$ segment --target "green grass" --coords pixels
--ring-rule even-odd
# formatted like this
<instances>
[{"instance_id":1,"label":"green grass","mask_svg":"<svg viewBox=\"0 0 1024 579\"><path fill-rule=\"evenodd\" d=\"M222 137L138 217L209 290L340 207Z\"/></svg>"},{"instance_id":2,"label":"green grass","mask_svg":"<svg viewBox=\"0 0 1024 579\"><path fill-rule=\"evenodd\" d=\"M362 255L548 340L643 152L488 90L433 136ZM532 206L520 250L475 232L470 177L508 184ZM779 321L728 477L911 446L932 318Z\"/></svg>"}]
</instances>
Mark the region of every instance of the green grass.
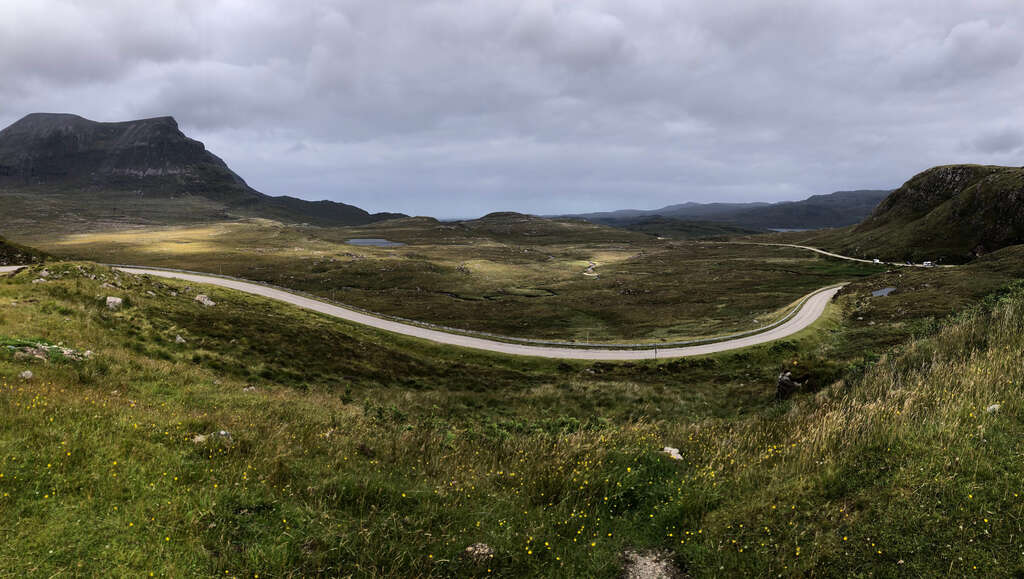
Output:
<instances>
[{"instance_id":1,"label":"green grass","mask_svg":"<svg viewBox=\"0 0 1024 579\"><path fill-rule=\"evenodd\" d=\"M784 341L711 357L618 364L565 362L487 355L389 335L234 292L117 273L84 263L48 263L49 282L34 284L42 265L0 282L0 462L0 575L308 576L618 576L625 549L666 549L690 575L960 575L1011 576L1024 569L1018 541L1024 509L1024 474L1020 465L1024 338L1024 288L1008 281L1021 275L1021 248L1010 248L961 269L893 271L856 282L836 300L821 324ZM96 353L84 361L16 359L11 349L41 342ZM774 403L774 377L786 367L809 387L790 402ZM476 541L495 547L496 558L479 567L459 554ZM125 309L112 313L103 303L108 294L125 298ZM672 461L658 451L665 445L679 448L685 460ZM891 285L899 289L887 298L870 298L870 290ZM222 430L232 435L196 444L192 438ZM202 292L218 304L205 309L192 299ZM17 377L27 368L36 374L30 382Z\"/></svg>"},{"instance_id":2,"label":"green grass","mask_svg":"<svg viewBox=\"0 0 1024 579\"><path fill-rule=\"evenodd\" d=\"M578 222L501 215L472 222L448 224L420 218L347 228L288 227L270 222L223 223L191 228L160 228L29 239L56 254L106 262L172 267L232 275L293 288L380 313L459 328L522 338L614 342L655 342L707 337L757 329L785 315L787 306L809 292L833 283L868 276L883 269L876 266L831 260L806 251L771 247L746 247L715 243L669 242L636 233ZM350 238L384 238L408 244L397 248L356 247L344 244ZM583 275L593 261L595 276Z\"/></svg>"},{"instance_id":3,"label":"green grass","mask_svg":"<svg viewBox=\"0 0 1024 579\"><path fill-rule=\"evenodd\" d=\"M831 323L790 341L727 356L644 364L573 365L482 356L377 334L254 299L210 290L218 306L198 307L181 284L134 278L75 264L50 264L55 281L32 285L29 271L0 286L5 337L34 336L97 354L86 362L0 362L0 503L4 521L0 565L5 574L300 576L477 576L617 576L625 548L665 548L694 576L786 574L870 575L1013 574L1022 564L1016 544L1022 513L1020 389L1024 381L1024 290L1014 286L943 328L818 392L750 413L726 416L616 412L660 391L698 390L702 372L726 376L746 361L759 368L772 359L800 369L841 330L834 310ZM237 362L259 362L254 335L283 325L282 333L265 338L294 353L294 366L310 365L311 384L289 374L287 357L271 365L280 375L260 380ZM336 360L289 332L289 325L330 341L350 336L352 350L340 350ZM618 384L623 399L572 413L571 405L594 396L607 384ZM406 369L426 382L418 389L385 372L398 352L409 352ZM465 376L442 374L459 358L485 375L486 385L459 387ZM376 366L381 379L316 376L322 368ZM496 548L496 558L479 568L459 554L477 541ZM105 293L121 293L128 304L122 312L108 312L101 303ZM224 429L232 436L196 444L192 437ZM684 461L672 461L658 451L664 445L680 447ZM671 372L674 388L648 377ZM560 414L548 415L538 402L545 397ZM37 374L29 383L16 378L27 367ZM983 411L992 402L1004 405L996 415ZM506 410L488 395L510 400Z\"/></svg>"},{"instance_id":4,"label":"green grass","mask_svg":"<svg viewBox=\"0 0 1024 579\"><path fill-rule=\"evenodd\" d=\"M785 367L821 373L848 337L842 321L856 311L856 293L842 299L823 326L782 342L711 358L636 364L569 364L478 355L360 329L250 297L206 288L219 305L204 309L180 283L132 278L82 264L50 263L51 282L31 285L32 271L0 284L0 328L10 345L43 340L97 353L85 362L0 360L0 504L5 522L0 567L5 574L300 576L475 576L616 576L625 548L669 548L679 565L694 576L794 574L861 575L1013 574L1022 567L1016 544L1022 514L1020 397L1024 289L1014 286L871 365L830 369L843 380L783 405L772 404L770 381L761 381L750 407L723 412L740 380ZM460 551L478 540L496 548L496 559L480 568L462 558ZM112 292L126 297L122 313L105 310L101 299ZM215 438L197 445L192 438L222 429L231 432L230 442ZM685 460L674 462L658 452L662 445L680 448ZM30 367L37 377L28 383L15 376ZM995 415L983 410L994 402L1003 406Z\"/></svg>"}]
</instances>

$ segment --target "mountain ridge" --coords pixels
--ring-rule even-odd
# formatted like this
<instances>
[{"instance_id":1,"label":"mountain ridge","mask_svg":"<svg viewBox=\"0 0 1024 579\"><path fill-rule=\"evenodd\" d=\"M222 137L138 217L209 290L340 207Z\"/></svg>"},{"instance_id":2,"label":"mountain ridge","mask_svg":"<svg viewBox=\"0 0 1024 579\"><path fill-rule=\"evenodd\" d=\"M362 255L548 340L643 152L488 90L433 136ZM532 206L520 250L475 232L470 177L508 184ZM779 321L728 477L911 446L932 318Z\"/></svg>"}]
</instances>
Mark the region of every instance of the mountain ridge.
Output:
<instances>
[{"instance_id":1,"label":"mountain ridge","mask_svg":"<svg viewBox=\"0 0 1024 579\"><path fill-rule=\"evenodd\" d=\"M253 189L219 157L207 150L204 144L185 135L171 116L115 122L97 122L69 113L31 113L0 131L0 188L16 190L34 189L101 197L108 193L135 193L147 197L170 198L193 196L221 203L228 212L250 217L265 217L324 225L360 225L403 216L397 213L372 214L352 205L330 201L308 201L291 197L269 196Z\"/></svg>"},{"instance_id":2,"label":"mountain ridge","mask_svg":"<svg viewBox=\"0 0 1024 579\"><path fill-rule=\"evenodd\" d=\"M627 228L644 220L655 217L672 220L725 223L742 228L766 230L771 229L815 229L827 227L841 227L855 224L870 214L874 207L889 194L892 190L854 190L815 195L799 201L736 203L697 203L691 202L676 204L653 210L623 210L608 212L565 215L560 217L570 217Z\"/></svg>"}]
</instances>

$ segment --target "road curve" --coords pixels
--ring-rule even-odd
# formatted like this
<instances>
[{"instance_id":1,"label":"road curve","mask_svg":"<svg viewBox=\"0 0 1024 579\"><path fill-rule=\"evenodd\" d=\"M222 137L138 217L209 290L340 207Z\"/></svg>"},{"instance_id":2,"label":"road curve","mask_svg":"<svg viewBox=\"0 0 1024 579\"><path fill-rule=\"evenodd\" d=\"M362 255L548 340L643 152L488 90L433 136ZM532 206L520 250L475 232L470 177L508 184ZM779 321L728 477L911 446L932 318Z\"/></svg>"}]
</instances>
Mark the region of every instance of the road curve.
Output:
<instances>
[{"instance_id":1,"label":"road curve","mask_svg":"<svg viewBox=\"0 0 1024 579\"><path fill-rule=\"evenodd\" d=\"M761 333L713 343L679 347L642 349L576 348L508 343L477 337L450 333L381 318L260 284L233 279L190 273L133 267L115 267L120 271L137 275L149 275L223 287L287 303L298 307L385 331L444 344L510 355L563 359L616 361L673 358L712 354L756 345L788 337L812 325L823 313L828 304L842 286L832 286L819 290L808 297L798 312L783 323ZM16 271L19 267L0 267L0 274Z\"/></svg>"},{"instance_id":2,"label":"road curve","mask_svg":"<svg viewBox=\"0 0 1024 579\"><path fill-rule=\"evenodd\" d=\"M830 252L817 248L804 245L781 243L743 242L725 242L727 243L751 245L787 247L802 249L814 252L823 255L839 259L864 263L878 265L887 265L903 267L935 268L937 267L946 268L957 267L952 265L935 265L927 266L923 264L877 261L858 258L843 255Z\"/></svg>"}]
</instances>

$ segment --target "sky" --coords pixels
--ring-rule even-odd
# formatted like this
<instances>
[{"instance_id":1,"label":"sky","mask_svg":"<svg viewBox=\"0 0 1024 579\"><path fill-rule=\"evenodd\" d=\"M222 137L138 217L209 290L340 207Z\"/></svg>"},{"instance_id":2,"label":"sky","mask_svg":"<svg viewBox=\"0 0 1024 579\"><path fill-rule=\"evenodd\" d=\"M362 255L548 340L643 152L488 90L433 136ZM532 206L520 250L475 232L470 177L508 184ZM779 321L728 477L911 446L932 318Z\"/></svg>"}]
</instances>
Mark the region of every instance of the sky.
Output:
<instances>
[{"instance_id":1,"label":"sky","mask_svg":"<svg viewBox=\"0 0 1024 579\"><path fill-rule=\"evenodd\" d=\"M472 217L499 210L547 214L658 207L683 202L794 200L838 190L896 187L928 166L964 162L1024 166L1024 3L1017 0L773 0L359 0L0 0L0 127L32 112L69 112L103 122L172 115L186 134L203 142L255 188L267 194L342 201L370 210L447 217Z\"/></svg>"}]
</instances>

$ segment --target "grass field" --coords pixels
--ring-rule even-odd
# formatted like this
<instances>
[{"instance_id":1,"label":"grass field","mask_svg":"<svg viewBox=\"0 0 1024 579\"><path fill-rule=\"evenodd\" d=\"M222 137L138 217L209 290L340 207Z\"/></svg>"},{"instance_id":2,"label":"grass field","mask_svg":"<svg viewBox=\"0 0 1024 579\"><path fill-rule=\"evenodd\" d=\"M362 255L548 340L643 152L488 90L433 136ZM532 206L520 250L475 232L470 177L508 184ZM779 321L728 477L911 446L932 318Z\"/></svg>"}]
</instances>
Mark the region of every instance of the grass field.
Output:
<instances>
[{"instance_id":1,"label":"grass field","mask_svg":"<svg viewBox=\"0 0 1024 579\"><path fill-rule=\"evenodd\" d=\"M466 329L526 338L604 342L671 341L757 329L779 318L795 300L815 289L883 271L875 266L831 260L801 250L766 247L741 247L711 242L669 242L641 234L578 222L557 222L507 213L469 222L443 223L424 218L387 222L368 227L332 228L286 226L266 221L232 222L180 228L148 228L52 237L40 232L23 240L59 255L105 262L172 267L232 275L289 287L381 313ZM344 243L350 238L384 238L407 245L392 248L358 247Z\"/></svg>"},{"instance_id":2,"label":"grass field","mask_svg":"<svg viewBox=\"0 0 1024 579\"><path fill-rule=\"evenodd\" d=\"M1024 506L1020 454L1024 340L1024 290L1015 285L946 321L962 304L938 299L955 292L978 292L1017 271L1018 251L955 273L980 285L934 279L936 271L898 272L851 287L819 325L787 341L708 358L626 364L583 364L482 355L394 337L226 291L122 275L86 264L50 263L43 283L40 265L0 283L0 507L3 522L0 568L8 575L429 576L618 576L625 549L665 551L689 575L1012 575L1024 569L1019 543ZM811 382L811 391L781 405L772 401L774 375L785 366ZM70 349L45 361L18 351L37 342ZM460 554L477 541L493 547L494 557L477 564ZM900 327L923 336L890 350L886 334ZM877 282L900 288L886 299L865 296ZM126 300L120 312L105 309L107 294ZM673 461L659 451L664 445L679 448L684 460ZM206 309L192 298L203 291L218 303Z\"/></svg>"}]
</instances>

